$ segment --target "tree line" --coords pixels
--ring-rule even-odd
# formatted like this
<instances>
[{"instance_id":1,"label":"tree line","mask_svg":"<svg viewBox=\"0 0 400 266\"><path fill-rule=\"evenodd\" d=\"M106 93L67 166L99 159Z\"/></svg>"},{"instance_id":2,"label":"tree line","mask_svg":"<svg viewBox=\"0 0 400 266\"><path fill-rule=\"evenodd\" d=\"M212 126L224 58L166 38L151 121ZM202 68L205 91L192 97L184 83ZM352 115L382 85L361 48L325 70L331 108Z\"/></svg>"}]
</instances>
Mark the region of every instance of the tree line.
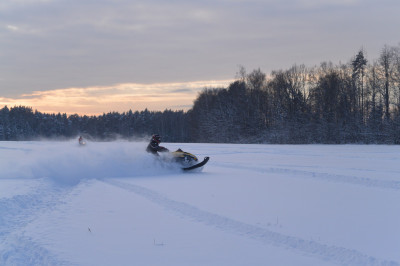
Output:
<instances>
[{"instance_id":1,"label":"tree line","mask_svg":"<svg viewBox=\"0 0 400 266\"><path fill-rule=\"evenodd\" d=\"M272 143L377 143L400 144L400 46L389 46L385 45L378 58L371 62L367 58L364 50L360 49L348 63L334 65L329 62L323 62L319 66L309 67L302 65L294 65L286 70L273 71L268 75L257 68L248 74L244 67L240 67L235 80L226 88L205 88L198 95L191 109L186 111L130 111L122 113L112 112L97 116L54 114L49 114L33 111L31 107L17 106L10 109L6 106L0 109L0 140L27 140L43 138L70 138L82 135L99 140L108 140L118 138L145 138L154 133L161 134L166 142Z\"/></svg>"},{"instance_id":2,"label":"tree line","mask_svg":"<svg viewBox=\"0 0 400 266\"><path fill-rule=\"evenodd\" d=\"M175 142L183 142L187 141L186 122L187 117L186 112L166 110L163 112L155 112L146 110L133 112L131 110L123 113L113 112L97 116L81 116L76 114L67 116L66 114L50 114L33 111L31 107L17 106L10 108L6 106L0 109L0 140L36 140L44 138L49 139L66 139L75 138L80 135L88 139L103 141L113 140L119 138L145 138L156 132L165 136L168 141Z\"/></svg>"},{"instance_id":3,"label":"tree line","mask_svg":"<svg viewBox=\"0 0 400 266\"><path fill-rule=\"evenodd\" d=\"M377 143L400 144L400 46L385 46L381 51L379 58L370 63L367 59L364 50L360 49L348 63L336 65L326 62L310 68L303 65L295 65L286 70L272 71L268 76L259 69L254 70L248 74L242 66L238 72L237 79L228 88L218 89L205 89L196 99L193 107L188 113L194 122L191 127L193 137L200 142L236 142L265 143Z\"/></svg>"}]
</instances>

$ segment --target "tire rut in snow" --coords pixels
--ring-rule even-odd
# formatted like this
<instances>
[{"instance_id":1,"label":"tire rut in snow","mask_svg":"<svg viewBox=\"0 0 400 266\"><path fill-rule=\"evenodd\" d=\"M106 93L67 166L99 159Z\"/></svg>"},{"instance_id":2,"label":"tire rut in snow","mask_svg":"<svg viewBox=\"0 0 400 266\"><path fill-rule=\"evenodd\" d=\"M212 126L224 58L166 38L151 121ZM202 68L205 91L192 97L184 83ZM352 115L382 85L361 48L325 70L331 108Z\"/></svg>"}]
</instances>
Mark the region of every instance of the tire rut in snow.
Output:
<instances>
[{"instance_id":1,"label":"tire rut in snow","mask_svg":"<svg viewBox=\"0 0 400 266\"><path fill-rule=\"evenodd\" d=\"M64 195L65 191L52 187L47 182L43 182L42 186L29 194L17 195L11 198L0 199L0 265L67 265L67 263L56 259L50 252L28 238L22 235L23 227L35 219L40 212L54 207L60 200L60 196Z\"/></svg>"},{"instance_id":2,"label":"tire rut in snow","mask_svg":"<svg viewBox=\"0 0 400 266\"><path fill-rule=\"evenodd\" d=\"M313 241L282 234L260 227L240 222L230 218L202 210L194 206L181 202L170 199L163 195L150 189L140 186L112 180L102 180L106 183L127 190L143 197L177 214L191 218L200 223L217 228L224 231L229 232L257 240L270 245L292 249L321 259L330 261L344 265L389 265L393 266L400 265L400 263L393 261L381 260L362 253L356 250L349 249L342 247L330 246Z\"/></svg>"}]
</instances>

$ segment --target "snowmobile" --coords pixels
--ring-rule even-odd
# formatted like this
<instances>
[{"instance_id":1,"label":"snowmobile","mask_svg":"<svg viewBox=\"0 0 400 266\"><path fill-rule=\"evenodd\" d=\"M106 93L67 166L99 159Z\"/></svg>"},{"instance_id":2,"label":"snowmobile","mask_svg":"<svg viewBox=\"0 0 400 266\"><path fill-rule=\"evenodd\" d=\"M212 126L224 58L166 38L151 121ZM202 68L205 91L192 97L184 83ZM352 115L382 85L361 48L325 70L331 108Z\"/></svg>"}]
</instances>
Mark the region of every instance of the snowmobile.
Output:
<instances>
[{"instance_id":1,"label":"snowmobile","mask_svg":"<svg viewBox=\"0 0 400 266\"><path fill-rule=\"evenodd\" d=\"M180 149L170 153L171 156L173 161L181 165L181 169L185 171L187 171L197 169L201 170L204 165L209 161L209 157L205 157L201 163L198 158L194 155L188 152L186 152Z\"/></svg>"},{"instance_id":2,"label":"snowmobile","mask_svg":"<svg viewBox=\"0 0 400 266\"><path fill-rule=\"evenodd\" d=\"M86 143L83 139L81 135L78 140L80 146L85 146L86 144Z\"/></svg>"}]
</instances>

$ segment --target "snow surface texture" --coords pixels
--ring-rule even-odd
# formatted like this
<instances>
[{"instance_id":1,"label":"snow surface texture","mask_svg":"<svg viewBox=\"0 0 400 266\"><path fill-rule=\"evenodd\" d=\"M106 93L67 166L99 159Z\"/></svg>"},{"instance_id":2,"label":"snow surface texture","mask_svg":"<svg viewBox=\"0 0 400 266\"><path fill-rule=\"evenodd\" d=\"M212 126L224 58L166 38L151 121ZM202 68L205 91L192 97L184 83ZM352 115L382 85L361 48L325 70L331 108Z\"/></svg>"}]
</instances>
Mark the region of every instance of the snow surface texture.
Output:
<instances>
[{"instance_id":1,"label":"snow surface texture","mask_svg":"<svg viewBox=\"0 0 400 266\"><path fill-rule=\"evenodd\" d=\"M187 173L174 166L163 163L144 151L147 143L125 142L95 143L79 146L77 142L0 142L0 265L262 265L400 265L400 146L356 145L236 145L224 144L163 144L171 150L179 148L193 153L199 157L210 156L210 161L201 173Z\"/></svg>"}]
</instances>

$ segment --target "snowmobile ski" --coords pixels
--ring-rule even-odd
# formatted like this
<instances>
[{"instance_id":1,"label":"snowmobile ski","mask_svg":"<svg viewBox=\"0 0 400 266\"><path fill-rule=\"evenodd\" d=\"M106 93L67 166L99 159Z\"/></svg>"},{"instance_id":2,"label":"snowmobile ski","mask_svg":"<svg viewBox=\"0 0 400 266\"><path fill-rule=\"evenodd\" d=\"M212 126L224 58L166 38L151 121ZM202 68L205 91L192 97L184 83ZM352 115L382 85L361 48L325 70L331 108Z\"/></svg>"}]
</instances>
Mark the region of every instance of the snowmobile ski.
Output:
<instances>
[{"instance_id":1,"label":"snowmobile ski","mask_svg":"<svg viewBox=\"0 0 400 266\"><path fill-rule=\"evenodd\" d=\"M203 166L209 161L209 157L205 157L203 161L194 165L187 167L183 167L182 170L187 171L199 168Z\"/></svg>"}]
</instances>

